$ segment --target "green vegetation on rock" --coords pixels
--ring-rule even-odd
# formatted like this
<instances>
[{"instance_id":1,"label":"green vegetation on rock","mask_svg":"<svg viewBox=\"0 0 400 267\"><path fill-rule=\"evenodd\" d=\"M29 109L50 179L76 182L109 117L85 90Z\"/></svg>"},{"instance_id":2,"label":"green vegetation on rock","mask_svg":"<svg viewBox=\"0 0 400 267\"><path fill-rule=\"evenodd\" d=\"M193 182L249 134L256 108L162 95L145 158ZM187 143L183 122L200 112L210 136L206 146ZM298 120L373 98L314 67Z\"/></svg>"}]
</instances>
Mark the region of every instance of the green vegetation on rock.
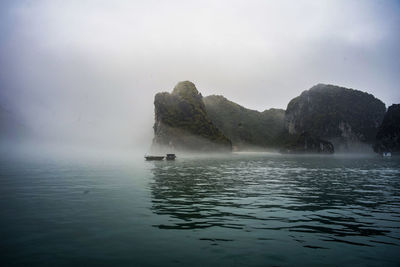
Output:
<instances>
[{"instance_id":1,"label":"green vegetation on rock","mask_svg":"<svg viewBox=\"0 0 400 267\"><path fill-rule=\"evenodd\" d=\"M361 151L366 149L371 150L371 144L375 142L375 137L385 114L385 107L384 103L370 94L356 90L330 85L318 84L290 101L286 111L281 109L270 109L262 112L248 109L219 95L213 95L203 98L193 83L187 81L178 83L171 93L158 93L155 97L155 121L154 128L155 136L152 144L188 150L205 151L232 150L232 143L235 149L241 150L252 149L278 149L285 153L332 153L336 151ZM398 114L393 111L387 115L378 135L379 141L375 147L379 151L390 148L396 150L399 143ZM397 105L389 110L398 110Z\"/></svg>"},{"instance_id":2,"label":"green vegetation on rock","mask_svg":"<svg viewBox=\"0 0 400 267\"><path fill-rule=\"evenodd\" d=\"M317 137L331 141L337 147L348 149L351 144L363 142L369 144L373 143L379 126L385 113L385 104L370 94L356 90L336 86L332 85L318 84L290 101L285 114L285 126L290 134L297 134L305 132Z\"/></svg>"},{"instance_id":3,"label":"green vegetation on rock","mask_svg":"<svg viewBox=\"0 0 400 267\"><path fill-rule=\"evenodd\" d=\"M216 95L212 95L204 98L205 107L209 116L212 121L232 142L238 149L244 149L250 147L273 148L277 148L280 144L281 141L280 136L284 130L284 117L285 111L281 109L271 109L261 112L248 109L229 100L222 96Z\"/></svg>"},{"instance_id":4,"label":"green vegetation on rock","mask_svg":"<svg viewBox=\"0 0 400 267\"><path fill-rule=\"evenodd\" d=\"M231 150L231 141L213 124L209 118L203 102L203 98L196 88L194 84L188 81L178 83L171 94L166 92L156 94L154 102L155 108L155 121L154 128L155 136L153 142L154 145L161 145L184 150L206 151Z\"/></svg>"}]
</instances>

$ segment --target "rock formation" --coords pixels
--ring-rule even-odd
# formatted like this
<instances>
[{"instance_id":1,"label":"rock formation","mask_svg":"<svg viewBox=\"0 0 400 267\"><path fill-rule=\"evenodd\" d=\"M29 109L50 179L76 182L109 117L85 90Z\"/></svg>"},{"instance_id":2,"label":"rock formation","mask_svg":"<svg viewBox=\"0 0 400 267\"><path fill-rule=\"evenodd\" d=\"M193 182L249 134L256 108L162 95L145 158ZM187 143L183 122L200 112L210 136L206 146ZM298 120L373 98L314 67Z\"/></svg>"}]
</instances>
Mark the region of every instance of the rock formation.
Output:
<instances>
[{"instance_id":1,"label":"rock formation","mask_svg":"<svg viewBox=\"0 0 400 267\"><path fill-rule=\"evenodd\" d=\"M378 141L375 146L375 151L390 150L398 150L399 139L398 128L398 105L392 106L378 135L377 132L385 114L385 104L370 94L356 90L330 85L318 84L290 101L286 111L279 109L271 109L260 112L245 108L221 96L213 95L203 98L193 83L186 81L178 83L172 93L158 93L155 97L155 118L153 147L164 146L169 150L173 149L203 151L230 151L233 143L235 149L243 150L250 149L278 149L286 153L333 153L334 151L345 152L351 151L355 152L372 151L371 146L377 137Z\"/></svg>"},{"instance_id":2,"label":"rock formation","mask_svg":"<svg viewBox=\"0 0 400 267\"><path fill-rule=\"evenodd\" d=\"M253 148L275 148L279 146L280 142L280 135L284 130L284 117L285 111L281 109L271 109L260 112L245 108L229 100L222 96L213 95L203 98L207 112L212 122L231 140L233 145L239 149Z\"/></svg>"},{"instance_id":3,"label":"rock formation","mask_svg":"<svg viewBox=\"0 0 400 267\"><path fill-rule=\"evenodd\" d=\"M306 132L302 132L304 133L292 135L286 140L286 144L284 146L279 152L286 153L315 153L330 154L334 153L334 147L332 143L315 137L310 134Z\"/></svg>"},{"instance_id":4,"label":"rock formation","mask_svg":"<svg viewBox=\"0 0 400 267\"><path fill-rule=\"evenodd\" d=\"M331 85L319 84L305 91L299 96L291 100L288 105L285 115L285 127L289 134L299 134L306 132L310 135L332 142L336 151L352 151L356 150L364 144L373 144L378 128L382 121L385 113L385 106L383 102L377 99L373 95L360 91Z\"/></svg>"},{"instance_id":5,"label":"rock formation","mask_svg":"<svg viewBox=\"0 0 400 267\"><path fill-rule=\"evenodd\" d=\"M389 107L384 117L382 124L379 128L376 138L376 142L374 146L374 151L379 153L384 152L389 152L400 153L400 104L394 104Z\"/></svg>"},{"instance_id":6,"label":"rock formation","mask_svg":"<svg viewBox=\"0 0 400 267\"><path fill-rule=\"evenodd\" d=\"M199 93L194 84L188 81L184 81L177 84L171 93L164 92L156 94L154 102L155 108L155 119L154 130L155 136L153 140L153 148L162 147L170 151L175 149L180 150L186 150L199 152L206 151L231 151L232 147L231 142L212 122L209 117L205 108L202 95Z\"/></svg>"}]
</instances>

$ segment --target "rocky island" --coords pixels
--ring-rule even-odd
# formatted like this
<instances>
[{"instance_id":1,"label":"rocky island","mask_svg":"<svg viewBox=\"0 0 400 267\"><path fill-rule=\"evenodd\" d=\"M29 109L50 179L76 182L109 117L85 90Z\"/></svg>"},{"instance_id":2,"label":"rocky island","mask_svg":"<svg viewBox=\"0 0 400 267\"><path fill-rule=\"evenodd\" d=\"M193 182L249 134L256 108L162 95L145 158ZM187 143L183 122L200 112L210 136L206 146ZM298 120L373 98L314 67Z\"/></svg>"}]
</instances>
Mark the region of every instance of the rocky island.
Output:
<instances>
[{"instance_id":1,"label":"rocky island","mask_svg":"<svg viewBox=\"0 0 400 267\"><path fill-rule=\"evenodd\" d=\"M307 132L311 135L325 140L331 142L334 146L336 151L350 152L361 151L366 147L370 148L374 142L376 134L385 114L386 109L384 103L370 94L356 90L332 85L318 84L290 101L287 107L285 115L285 127L290 135Z\"/></svg>"},{"instance_id":2,"label":"rocky island","mask_svg":"<svg viewBox=\"0 0 400 267\"><path fill-rule=\"evenodd\" d=\"M303 92L289 102L286 110L272 108L261 112L249 109L231 101L220 95L214 95L203 97L192 82L184 81L177 84L171 93L164 92L156 94L154 102L155 108L155 116L153 148L162 147L169 151L173 149L200 152L242 150L278 150L284 153L315 153L330 154L336 151L343 152L359 152L372 151L373 143L376 151L388 150L392 151L399 150L399 105L393 105L385 116L386 109L384 103L370 94L358 90L350 89L333 85L319 84Z\"/></svg>"},{"instance_id":3,"label":"rocky island","mask_svg":"<svg viewBox=\"0 0 400 267\"><path fill-rule=\"evenodd\" d=\"M232 146L231 141L214 125L209 117L203 101L203 97L198 91L193 83L188 81L184 81L177 84L171 93L165 92L156 94L154 102L155 110L155 115L153 149L176 150L194 151L198 152L221 151L232 151Z\"/></svg>"}]
</instances>

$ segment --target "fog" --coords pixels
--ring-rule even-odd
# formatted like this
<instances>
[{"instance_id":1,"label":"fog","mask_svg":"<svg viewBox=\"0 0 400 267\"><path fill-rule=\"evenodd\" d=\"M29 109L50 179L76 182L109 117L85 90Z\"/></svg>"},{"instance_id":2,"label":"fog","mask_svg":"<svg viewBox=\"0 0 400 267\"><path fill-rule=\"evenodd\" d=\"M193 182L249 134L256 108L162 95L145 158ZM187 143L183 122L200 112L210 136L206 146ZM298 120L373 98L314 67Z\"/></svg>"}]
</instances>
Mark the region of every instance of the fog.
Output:
<instances>
[{"instance_id":1,"label":"fog","mask_svg":"<svg viewBox=\"0 0 400 267\"><path fill-rule=\"evenodd\" d=\"M185 1L86 1L28 0L24 1L2 1L0 5L0 105L11 118L17 118L20 131L25 132L16 141L33 140L32 143L64 147L83 146L111 149L122 148L145 150L149 148L153 135L154 111L153 102L154 94L161 91L171 91L177 82L187 80L194 82L202 95L219 94L248 108L260 110L271 108L285 108L289 100L317 83L329 83L370 92L389 105L400 102L400 53L400 5L398 1Z\"/></svg>"}]
</instances>

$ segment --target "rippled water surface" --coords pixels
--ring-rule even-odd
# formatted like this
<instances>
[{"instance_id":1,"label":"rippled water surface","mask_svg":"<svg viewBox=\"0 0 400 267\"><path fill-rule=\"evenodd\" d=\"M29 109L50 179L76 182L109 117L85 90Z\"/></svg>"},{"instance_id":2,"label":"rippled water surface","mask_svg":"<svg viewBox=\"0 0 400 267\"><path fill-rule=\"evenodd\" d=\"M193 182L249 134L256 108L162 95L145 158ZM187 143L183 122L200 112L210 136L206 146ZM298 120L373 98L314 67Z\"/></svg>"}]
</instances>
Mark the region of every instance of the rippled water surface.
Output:
<instances>
[{"instance_id":1,"label":"rippled water surface","mask_svg":"<svg viewBox=\"0 0 400 267\"><path fill-rule=\"evenodd\" d=\"M234 154L226 157L188 157L169 162L145 162L141 157L118 162L98 161L27 160L3 160L0 165L0 256L1 266L196 266L301 266L342 265L399 266L400 259L400 159L394 158L334 156L328 157L275 155L269 154Z\"/></svg>"}]
</instances>

